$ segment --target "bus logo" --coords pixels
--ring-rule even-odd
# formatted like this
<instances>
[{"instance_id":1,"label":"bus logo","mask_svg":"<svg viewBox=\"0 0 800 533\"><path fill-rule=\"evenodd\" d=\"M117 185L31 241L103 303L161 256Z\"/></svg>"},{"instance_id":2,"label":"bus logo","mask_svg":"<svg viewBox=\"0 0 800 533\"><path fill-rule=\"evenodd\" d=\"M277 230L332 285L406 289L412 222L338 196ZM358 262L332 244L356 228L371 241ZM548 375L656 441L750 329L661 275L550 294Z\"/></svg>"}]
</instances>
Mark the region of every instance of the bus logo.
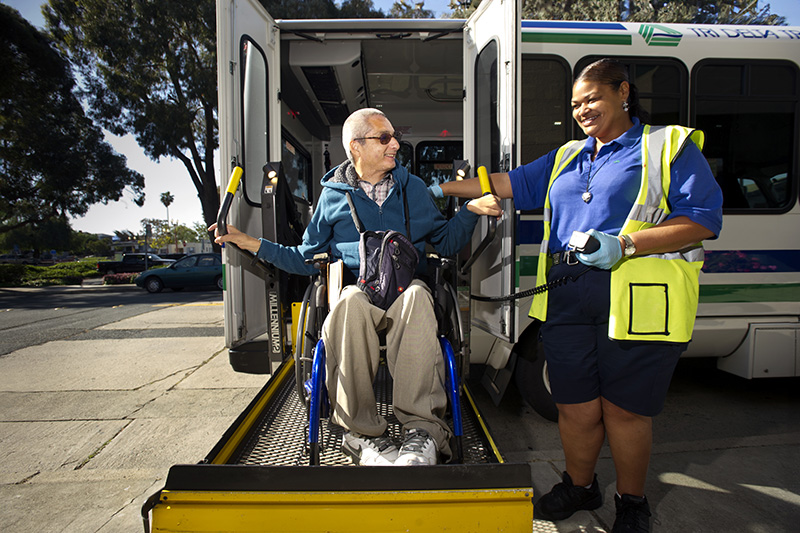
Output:
<instances>
[{"instance_id":1,"label":"bus logo","mask_svg":"<svg viewBox=\"0 0 800 533\"><path fill-rule=\"evenodd\" d=\"M640 24L639 33L644 39L648 46L669 46L674 47L679 45L682 36L681 32L672 29L658 24Z\"/></svg>"}]
</instances>

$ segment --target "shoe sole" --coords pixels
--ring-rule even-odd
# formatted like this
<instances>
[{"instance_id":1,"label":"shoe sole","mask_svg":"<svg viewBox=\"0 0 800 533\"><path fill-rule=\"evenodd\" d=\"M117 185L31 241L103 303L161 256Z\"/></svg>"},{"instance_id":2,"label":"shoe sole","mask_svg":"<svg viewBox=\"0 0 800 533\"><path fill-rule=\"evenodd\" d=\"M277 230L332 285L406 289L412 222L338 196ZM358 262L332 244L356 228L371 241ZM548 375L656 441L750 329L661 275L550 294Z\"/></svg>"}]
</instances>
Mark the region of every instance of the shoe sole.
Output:
<instances>
[{"instance_id":1,"label":"shoe sole","mask_svg":"<svg viewBox=\"0 0 800 533\"><path fill-rule=\"evenodd\" d=\"M602 506L602 494L598 494L597 497L590 500L578 507L570 511L551 513L547 513L543 511L535 504L534 507L534 519L539 519L553 521L563 520L572 516L575 512L583 510L590 511L598 509Z\"/></svg>"}]
</instances>

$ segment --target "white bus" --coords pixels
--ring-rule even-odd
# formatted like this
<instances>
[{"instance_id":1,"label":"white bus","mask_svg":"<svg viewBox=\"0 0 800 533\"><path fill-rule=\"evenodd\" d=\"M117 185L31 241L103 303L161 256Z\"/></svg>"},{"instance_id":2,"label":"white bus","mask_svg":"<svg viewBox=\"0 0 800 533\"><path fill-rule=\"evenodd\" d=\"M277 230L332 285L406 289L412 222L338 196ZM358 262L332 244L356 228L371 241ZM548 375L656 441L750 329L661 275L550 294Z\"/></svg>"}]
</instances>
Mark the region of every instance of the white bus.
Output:
<instances>
[{"instance_id":1,"label":"white bus","mask_svg":"<svg viewBox=\"0 0 800 533\"><path fill-rule=\"evenodd\" d=\"M320 192L319 180L328 167L346 159L341 146L341 123L354 109L380 107L404 135L399 161L430 184L451 179L453 161L468 160L473 169L482 164L491 172L504 171L534 159L582 134L570 115L571 80L582 67L601 57L614 57L628 65L653 124L685 124L706 132L704 153L724 193L724 222L721 237L707 242L695 336L685 357L717 357L719 368L746 378L800 375L800 160L800 27L677 25L638 23L521 21L517 1L485 0L469 20L273 20L256 0L218 0L221 190L233 164L245 168L241 186L234 199L229 222L254 235L267 235L280 219L262 182L264 163L281 161L302 218L307 219ZM542 230L541 213L516 211L508 199L494 241L479 258L461 289L470 317L469 362L486 365L485 384L498 399L514 373L526 399L544 416L553 417L536 323L528 319L529 297L493 304L468 300L469 294L504 296L532 287ZM259 274L243 258L226 250L225 335L233 366L240 371L272 373L291 350L291 278ZM473 249L486 231L484 222L474 236Z\"/></svg>"}]
</instances>

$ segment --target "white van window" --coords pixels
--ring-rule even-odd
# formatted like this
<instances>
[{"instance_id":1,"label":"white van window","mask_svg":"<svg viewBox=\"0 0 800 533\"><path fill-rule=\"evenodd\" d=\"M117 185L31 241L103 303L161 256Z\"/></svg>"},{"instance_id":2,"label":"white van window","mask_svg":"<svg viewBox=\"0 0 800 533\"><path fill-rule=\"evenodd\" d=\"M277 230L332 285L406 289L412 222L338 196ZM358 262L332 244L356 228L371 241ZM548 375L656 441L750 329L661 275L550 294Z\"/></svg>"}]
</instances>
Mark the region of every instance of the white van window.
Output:
<instances>
[{"instance_id":1,"label":"white van window","mask_svg":"<svg viewBox=\"0 0 800 533\"><path fill-rule=\"evenodd\" d=\"M473 167L484 166L491 172L500 172L500 130L498 122L498 49L496 41L490 41L479 54L476 59L475 78L476 101L475 118L475 147L476 161L472 162Z\"/></svg>"},{"instance_id":2,"label":"white van window","mask_svg":"<svg viewBox=\"0 0 800 533\"><path fill-rule=\"evenodd\" d=\"M247 37L243 37L240 48L242 69L241 80L241 88L243 107L242 128L243 148L243 171L242 183L246 200L252 205L260 205L263 167L268 161L269 129L263 126L268 123L268 73L265 55L258 45Z\"/></svg>"}]
</instances>

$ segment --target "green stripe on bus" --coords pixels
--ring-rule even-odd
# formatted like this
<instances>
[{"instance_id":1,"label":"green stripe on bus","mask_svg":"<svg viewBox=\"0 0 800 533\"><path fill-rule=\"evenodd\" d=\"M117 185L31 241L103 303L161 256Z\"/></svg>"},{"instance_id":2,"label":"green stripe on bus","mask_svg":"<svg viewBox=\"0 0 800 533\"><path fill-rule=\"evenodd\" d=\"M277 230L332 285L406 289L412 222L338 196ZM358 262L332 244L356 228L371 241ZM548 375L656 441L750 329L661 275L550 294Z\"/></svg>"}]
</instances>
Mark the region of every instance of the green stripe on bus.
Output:
<instances>
[{"instance_id":1,"label":"green stripe on bus","mask_svg":"<svg viewBox=\"0 0 800 533\"><path fill-rule=\"evenodd\" d=\"M536 276L537 272L538 256L521 256L517 264L517 271L520 276Z\"/></svg>"},{"instance_id":2,"label":"green stripe on bus","mask_svg":"<svg viewBox=\"0 0 800 533\"><path fill-rule=\"evenodd\" d=\"M522 42L547 43L595 44L626 45L632 45L632 39L630 35L620 34L590 34L568 33L538 32L522 32Z\"/></svg>"},{"instance_id":3,"label":"green stripe on bus","mask_svg":"<svg viewBox=\"0 0 800 533\"><path fill-rule=\"evenodd\" d=\"M800 283L792 283L788 284L741 284L707 285L700 285L700 303L723 303L746 302L795 302L800 301Z\"/></svg>"},{"instance_id":4,"label":"green stripe on bus","mask_svg":"<svg viewBox=\"0 0 800 533\"><path fill-rule=\"evenodd\" d=\"M709 285L705 284L700 286L700 303L766 302L800 302L800 283L775 284L729 284ZM538 256L521 256L517 262L516 275L516 286L520 288L520 276L536 276Z\"/></svg>"}]
</instances>

